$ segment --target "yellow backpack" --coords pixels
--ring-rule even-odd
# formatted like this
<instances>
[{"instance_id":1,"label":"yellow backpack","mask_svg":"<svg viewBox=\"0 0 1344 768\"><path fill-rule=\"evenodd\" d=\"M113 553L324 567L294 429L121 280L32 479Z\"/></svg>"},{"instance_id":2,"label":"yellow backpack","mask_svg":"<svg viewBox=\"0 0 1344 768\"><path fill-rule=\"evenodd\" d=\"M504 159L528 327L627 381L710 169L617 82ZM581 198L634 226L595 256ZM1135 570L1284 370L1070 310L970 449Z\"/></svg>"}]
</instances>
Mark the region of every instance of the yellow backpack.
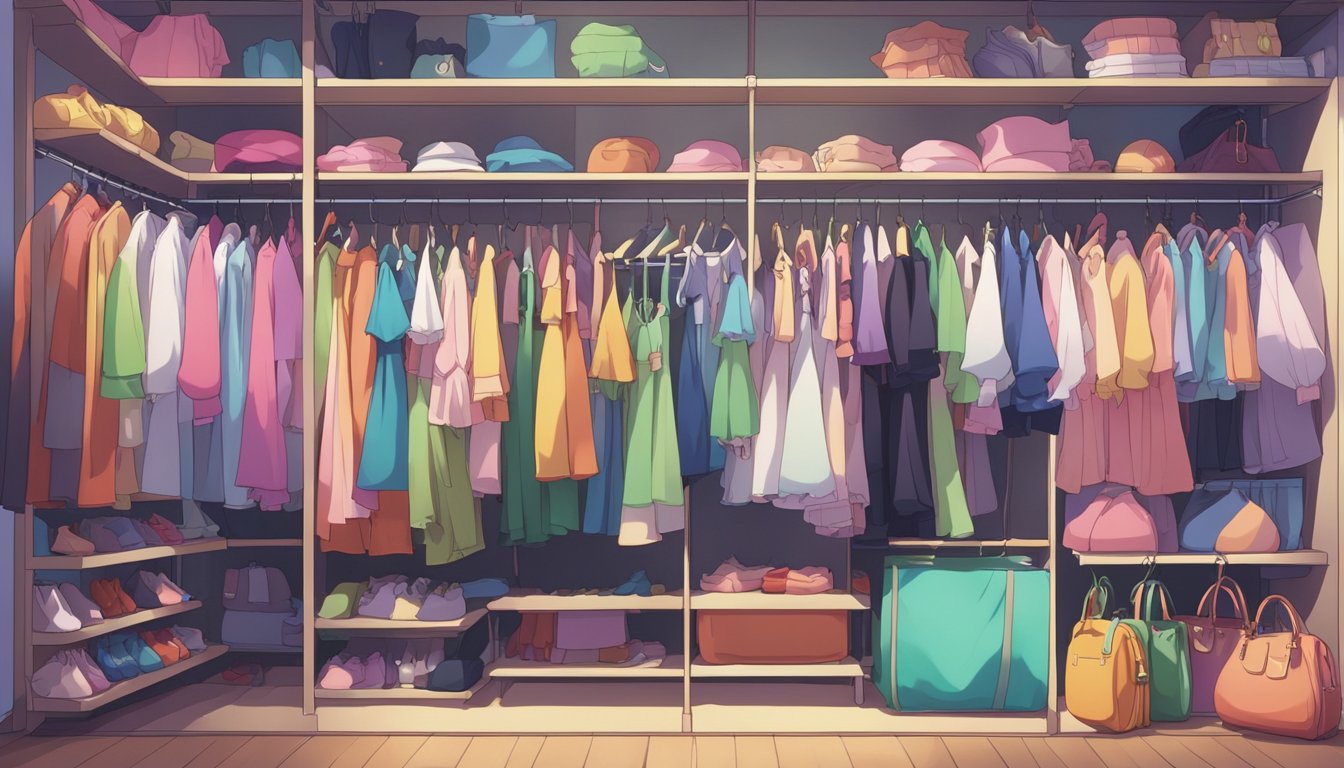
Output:
<instances>
[{"instance_id":1,"label":"yellow backpack","mask_svg":"<svg viewBox=\"0 0 1344 768\"><path fill-rule=\"evenodd\" d=\"M1121 617L1105 618L1107 604L1113 593L1109 580L1103 577L1088 592L1080 621L1075 625L1067 651L1065 670L1065 702L1067 710L1080 721L1097 728L1118 733L1149 725L1150 695L1148 681L1148 667L1138 633Z\"/></svg>"}]
</instances>

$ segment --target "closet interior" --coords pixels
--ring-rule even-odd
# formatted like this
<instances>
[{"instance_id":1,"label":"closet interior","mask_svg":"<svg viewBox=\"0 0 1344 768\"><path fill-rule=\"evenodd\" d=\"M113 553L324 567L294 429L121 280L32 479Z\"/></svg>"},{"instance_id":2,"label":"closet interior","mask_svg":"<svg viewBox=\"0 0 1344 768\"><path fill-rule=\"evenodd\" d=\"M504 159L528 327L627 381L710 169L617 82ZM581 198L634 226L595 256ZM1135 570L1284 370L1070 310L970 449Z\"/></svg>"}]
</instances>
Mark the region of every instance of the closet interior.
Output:
<instances>
[{"instance_id":1,"label":"closet interior","mask_svg":"<svg viewBox=\"0 0 1344 768\"><path fill-rule=\"evenodd\" d=\"M3 504L16 510L15 725L28 731L1057 733L1092 731L1065 706L1065 655L1080 604L1099 575L1120 586L1161 577L1184 614L1224 572L1256 603L1269 594L1288 595L1314 633L1337 649L1341 638L1339 369L1341 176L1340 17L1337 2L906 2L772 0L436 2L317 0L17 0L15 11L15 221L32 221L18 259ZM1275 437L1319 446L1304 460L1243 461L1246 387L1134 419L1135 494L1158 524L1159 545L1118 552L1065 544L1115 467L1088 465L1110 433L1101 421L1071 426L1065 395L978 434L967 426L1019 392L946 367L949 290L961 312L959 356L987 343L972 261L995 249L1003 272L1021 244L1133 241L1200 221L1205 229L1300 230L1315 273L1320 287L1298 302L1314 322L1325 370L1300 387L1311 433ZM1307 57L1307 76L1088 77L1085 36L1113 16L1164 16L1185 37L1211 12L1230 19L1275 18L1284 56ZM988 31L1041 25L1073 50L1067 76L899 78L881 68L884 35L929 21L964 31L965 59L986 45ZM119 300L110 251L85 269L80 305L61 301L60 223L86 206L85 217L121 207L129 237L174 244L158 273L160 245L139 251L137 315ZM1277 492L1297 536L1263 552L1191 551L1185 536L1196 507L1235 487L1260 502ZM1009 146L1063 157L994 170L971 150L973 170L909 169L909 147L985 147L976 137L1014 116L1065 126L1063 152ZM472 13L553 20L553 76L479 77ZM958 564L1007 581L1007 607L906 601L914 647L896 642L896 586L920 569ZM1278 169L1181 169L1186 128L1209 107L1238 108L1239 152L1272 152ZM455 77L383 77L351 58L345 36L382 11L398 14L378 34L408 36ZM956 615L989 611L994 661L965 678L902 683L897 650L945 643L983 654ZM33 678L60 654L85 649L94 664L124 668L165 643L178 659L76 696L37 695ZM652 76L589 78L570 46L592 22L635 26ZM158 76L138 51L163 18L207 14L197 35L209 77ZM937 349L920 347L918 317L894 323L885 284L877 326L875 253L910 271L908 290L936 314ZM73 588L105 610L103 622L54 628L41 603ZM811 364L821 412L763 396L761 372L789 394ZM606 322L635 368L610 378L593 375ZM787 281L790 328L817 325L814 362L776 334ZM104 121L48 125L42 98L60 93ZM1066 364L1024 375L1025 341L1004 372L1044 387ZM89 429L119 430L91 463ZM836 358L837 333L874 367ZM790 465L761 487L762 455ZM989 706L957 699L989 678ZM1159 174L1111 169L1136 153ZM1197 712L1188 728L1221 732L1213 712ZM489 398L453 387L500 381ZM63 366L62 335L84 357ZM276 366L254 383L258 354ZM729 310L747 327L722 331Z\"/></svg>"}]
</instances>

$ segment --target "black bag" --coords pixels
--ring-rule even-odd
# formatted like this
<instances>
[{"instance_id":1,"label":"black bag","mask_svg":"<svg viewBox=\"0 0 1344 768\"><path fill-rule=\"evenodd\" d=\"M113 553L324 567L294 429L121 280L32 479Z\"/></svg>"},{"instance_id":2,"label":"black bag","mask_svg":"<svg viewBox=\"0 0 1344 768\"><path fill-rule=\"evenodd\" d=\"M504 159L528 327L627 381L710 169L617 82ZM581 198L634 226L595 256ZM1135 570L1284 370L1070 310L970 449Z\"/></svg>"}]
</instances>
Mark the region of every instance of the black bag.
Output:
<instances>
[{"instance_id":1,"label":"black bag","mask_svg":"<svg viewBox=\"0 0 1344 768\"><path fill-rule=\"evenodd\" d=\"M482 678L484 670L484 663L480 658L462 660L456 659L449 659L442 662L429 673L426 688L431 691L452 692L460 692L469 690Z\"/></svg>"},{"instance_id":2,"label":"black bag","mask_svg":"<svg viewBox=\"0 0 1344 768\"><path fill-rule=\"evenodd\" d=\"M368 17L368 62L370 77L375 79L408 78L411 72L416 44L416 26L419 16L407 12L391 10L377 10Z\"/></svg>"},{"instance_id":3,"label":"black bag","mask_svg":"<svg viewBox=\"0 0 1344 768\"><path fill-rule=\"evenodd\" d=\"M1222 106L1216 105L1205 108L1179 128L1179 141L1183 157L1188 158L1202 151L1222 135L1239 120L1245 121L1247 131L1245 139L1248 143L1257 146L1264 146L1262 127L1262 107Z\"/></svg>"},{"instance_id":4,"label":"black bag","mask_svg":"<svg viewBox=\"0 0 1344 768\"><path fill-rule=\"evenodd\" d=\"M369 79L369 28L367 22L352 17L352 20L338 22L332 27L331 36L334 53L334 65L333 70L336 77L347 79Z\"/></svg>"}]
</instances>

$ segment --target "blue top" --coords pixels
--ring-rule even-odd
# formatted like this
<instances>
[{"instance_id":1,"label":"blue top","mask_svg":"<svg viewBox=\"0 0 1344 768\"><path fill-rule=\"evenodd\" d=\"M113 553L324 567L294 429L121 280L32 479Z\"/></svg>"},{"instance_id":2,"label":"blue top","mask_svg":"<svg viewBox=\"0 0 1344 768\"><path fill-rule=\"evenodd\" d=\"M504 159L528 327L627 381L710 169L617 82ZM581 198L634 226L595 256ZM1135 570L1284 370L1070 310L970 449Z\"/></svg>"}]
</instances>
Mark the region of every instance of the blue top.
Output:
<instances>
[{"instance_id":1,"label":"blue top","mask_svg":"<svg viewBox=\"0 0 1344 768\"><path fill-rule=\"evenodd\" d=\"M365 330L376 339L376 358L374 379L356 486L368 490L408 490L409 407L403 351L403 339L410 327L410 321L394 269L399 251L391 245L385 245L379 256L378 275L369 318Z\"/></svg>"},{"instance_id":2,"label":"blue top","mask_svg":"<svg viewBox=\"0 0 1344 768\"><path fill-rule=\"evenodd\" d=\"M1048 410L1058 405L1049 401L1049 379L1058 371L1059 365L1050 337L1043 309L1035 259L1025 231L1019 232L1018 248L1014 249L1007 229L1002 233L1001 274L1001 295L1005 341L1014 374L1014 384L1004 394L1008 404L1023 414Z\"/></svg>"},{"instance_id":3,"label":"blue top","mask_svg":"<svg viewBox=\"0 0 1344 768\"><path fill-rule=\"evenodd\" d=\"M216 445L222 449L222 483L225 506L243 508L251 506L247 489L237 486L236 481L242 441L242 426L247 386L251 333L253 282L253 266L256 256L251 240L245 236L229 255L220 294L221 352L221 376L220 393L222 409L216 430Z\"/></svg>"}]
</instances>

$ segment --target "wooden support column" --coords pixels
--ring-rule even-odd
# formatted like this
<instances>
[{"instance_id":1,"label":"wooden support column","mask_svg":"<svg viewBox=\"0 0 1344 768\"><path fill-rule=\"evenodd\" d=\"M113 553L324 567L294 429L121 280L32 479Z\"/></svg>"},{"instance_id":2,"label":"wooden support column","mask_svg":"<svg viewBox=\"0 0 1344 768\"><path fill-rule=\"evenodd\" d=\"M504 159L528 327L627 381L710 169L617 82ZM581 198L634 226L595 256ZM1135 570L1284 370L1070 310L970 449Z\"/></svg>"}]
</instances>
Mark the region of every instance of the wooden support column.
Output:
<instances>
[{"instance_id":1,"label":"wooden support column","mask_svg":"<svg viewBox=\"0 0 1344 768\"><path fill-rule=\"evenodd\" d=\"M303 604L304 616L303 645L303 711L307 716L315 713L315 604L316 596L315 573L316 547L315 530L317 467L316 442L318 423L314 368L314 324L316 301L315 241L318 225L315 209L316 188L315 157L315 63L316 15L315 0L302 0L302 125L303 147L302 191L303 283L303 405L304 409L303 456L305 475L303 486Z\"/></svg>"}]
</instances>

